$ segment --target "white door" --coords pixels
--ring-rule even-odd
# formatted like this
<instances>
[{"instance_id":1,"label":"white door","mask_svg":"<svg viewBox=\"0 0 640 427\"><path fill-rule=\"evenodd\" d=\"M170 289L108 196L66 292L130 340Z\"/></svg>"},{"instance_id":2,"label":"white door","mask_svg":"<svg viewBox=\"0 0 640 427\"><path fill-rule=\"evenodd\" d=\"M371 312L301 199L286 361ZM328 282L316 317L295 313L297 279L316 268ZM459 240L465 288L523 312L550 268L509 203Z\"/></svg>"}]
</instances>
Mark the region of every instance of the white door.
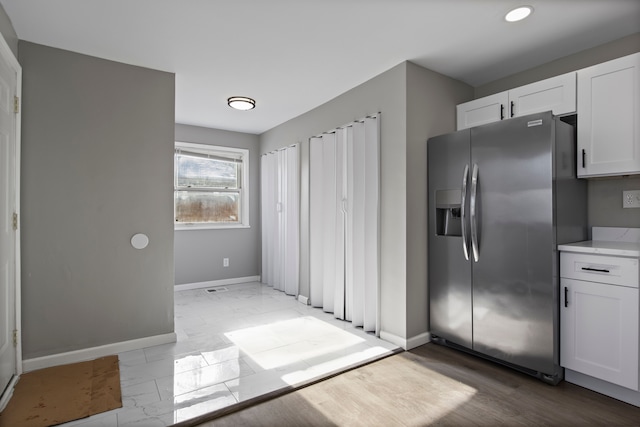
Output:
<instances>
[{"instance_id":1,"label":"white door","mask_svg":"<svg viewBox=\"0 0 640 427\"><path fill-rule=\"evenodd\" d=\"M4 391L17 373L17 355L13 337L16 326L16 284L18 273L16 258L18 249L17 218L13 218L18 212L18 166L19 154L16 133L17 118L14 104L17 94L17 84L19 67L4 43L0 45L0 102L0 299L1 303L0 322L0 391Z\"/></svg>"}]
</instances>

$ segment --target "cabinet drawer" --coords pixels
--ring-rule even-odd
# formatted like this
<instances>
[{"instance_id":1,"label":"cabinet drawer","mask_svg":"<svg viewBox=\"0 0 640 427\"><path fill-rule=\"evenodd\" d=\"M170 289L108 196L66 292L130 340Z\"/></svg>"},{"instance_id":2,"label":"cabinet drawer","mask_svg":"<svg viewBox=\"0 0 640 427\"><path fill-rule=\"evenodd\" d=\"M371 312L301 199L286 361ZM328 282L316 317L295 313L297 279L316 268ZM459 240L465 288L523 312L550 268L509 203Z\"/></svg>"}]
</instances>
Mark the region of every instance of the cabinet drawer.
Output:
<instances>
[{"instance_id":1,"label":"cabinet drawer","mask_svg":"<svg viewBox=\"0 0 640 427\"><path fill-rule=\"evenodd\" d=\"M638 263L638 259L632 258L617 257L566 252L561 252L560 276L564 278L568 278L638 288L640 279L640 272Z\"/></svg>"}]
</instances>

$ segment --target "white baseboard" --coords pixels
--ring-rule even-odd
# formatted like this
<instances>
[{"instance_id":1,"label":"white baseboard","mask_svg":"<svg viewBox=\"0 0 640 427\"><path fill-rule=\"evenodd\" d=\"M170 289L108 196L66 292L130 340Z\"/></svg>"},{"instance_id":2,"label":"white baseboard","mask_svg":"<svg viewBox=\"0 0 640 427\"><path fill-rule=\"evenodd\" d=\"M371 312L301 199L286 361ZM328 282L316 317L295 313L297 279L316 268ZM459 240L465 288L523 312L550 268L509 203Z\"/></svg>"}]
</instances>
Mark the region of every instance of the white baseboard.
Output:
<instances>
[{"instance_id":1,"label":"white baseboard","mask_svg":"<svg viewBox=\"0 0 640 427\"><path fill-rule=\"evenodd\" d=\"M640 408L640 392L630 389L578 372L567 369L565 369L565 381L594 391L614 398L635 406Z\"/></svg>"},{"instance_id":2,"label":"white baseboard","mask_svg":"<svg viewBox=\"0 0 640 427\"><path fill-rule=\"evenodd\" d=\"M2 395L0 398L0 412L2 412L5 408L11 398L12 397L15 386L18 381L19 377L18 375L15 375L7 386Z\"/></svg>"},{"instance_id":3,"label":"white baseboard","mask_svg":"<svg viewBox=\"0 0 640 427\"><path fill-rule=\"evenodd\" d=\"M301 295L298 295L298 301L303 304L305 305L309 305L309 298L305 296Z\"/></svg>"},{"instance_id":4,"label":"white baseboard","mask_svg":"<svg viewBox=\"0 0 640 427\"><path fill-rule=\"evenodd\" d=\"M174 291L178 291L187 290L207 288L221 286L244 283L255 282L260 282L261 276L249 276L247 277L243 277L202 282L191 283L189 284L180 284L174 286Z\"/></svg>"},{"instance_id":5,"label":"white baseboard","mask_svg":"<svg viewBox=\"0 0 640 427\"><path fill-rule=\"evenodd\" d=\"M411 349L427 343L431 341L429 331L415 336L408 339L403 338L391 333L384 331L380 331L380 338L384 340L392 343L397 345L401 347L405 350L409 350Z\"/></svg>"},{"instance_id":6,"label":"white baseboard","mask_svg":"<svg viewBox=\"0 0 640 427\"><path fill-rule=\"evenodd\" d=\"M54 366L67 364L85 361L114 354L165 344L176 342L177 338L175 332L166 334L153 336L94 347L30 359L23 360L23 371L27 372Z\"/></svg>"},{"instance_id":7,"label":"white baseboard","mask_svg":"<svg viewBox=\"0 0 640 427\"><path fill-rule=\"evenodd\" d=\"M425 332L425 333L420 334L410 338L407 341L407 346L404 350L409 350L425 344L430 342L431 340L431 336L429 332Z\"/></svg>"}]
</instances>

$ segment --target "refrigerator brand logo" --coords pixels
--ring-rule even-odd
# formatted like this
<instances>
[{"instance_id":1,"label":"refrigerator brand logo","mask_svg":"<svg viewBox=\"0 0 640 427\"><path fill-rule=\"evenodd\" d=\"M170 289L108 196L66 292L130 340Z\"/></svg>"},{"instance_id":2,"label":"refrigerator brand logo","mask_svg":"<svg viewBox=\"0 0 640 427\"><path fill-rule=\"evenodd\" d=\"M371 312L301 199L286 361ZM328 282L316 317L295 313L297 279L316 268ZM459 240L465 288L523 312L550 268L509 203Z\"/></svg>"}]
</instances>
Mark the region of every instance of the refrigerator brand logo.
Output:
<instances>
[{"instance_id":1,"label":"refrigerator brand logo","mask_svg":"<svg viewBox=\"0 0 640 427\"><path fill-rule=\"evenodd\" d=\"M542 119L537 119L539 120L530 121L527 123L527 127L539 126L542 125Z\"/></svg>"}]
</instances>

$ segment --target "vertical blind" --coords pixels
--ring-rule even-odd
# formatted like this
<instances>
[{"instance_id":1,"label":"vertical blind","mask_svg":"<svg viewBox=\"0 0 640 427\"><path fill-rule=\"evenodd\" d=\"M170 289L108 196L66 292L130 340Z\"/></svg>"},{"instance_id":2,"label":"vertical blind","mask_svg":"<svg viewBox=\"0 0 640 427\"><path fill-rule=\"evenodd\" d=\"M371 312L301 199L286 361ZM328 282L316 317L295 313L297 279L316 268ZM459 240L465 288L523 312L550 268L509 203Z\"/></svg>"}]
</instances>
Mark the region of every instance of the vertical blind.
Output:
<instances>
[{"instance_id":1,"label":"vertical blind","mask_svg":"<svg viewBox=\"0 0 640 427\"><path fill-rule=\"evenodd\" d=\"M261 187L262 245L262 282L267 284L290 295L297 295L299 286L299 153L298 146L294 145L280 150L263 155L261 159Z\"/></svg>"},{"instance_id":2,"label":"vertical blind","mask_svg":"<svg viewBox=\"0 0 640 427\"><path fill-rule=\"evenodd\" d=\"M351 321L356 326L361 326L364 330L379 333L378 309L379 297L379 117L368 117L343 128L310 139L310 180L309 185L310 207L310 300L312 305L333 313L338 318Z\"/></svg>"}]
</instances>

